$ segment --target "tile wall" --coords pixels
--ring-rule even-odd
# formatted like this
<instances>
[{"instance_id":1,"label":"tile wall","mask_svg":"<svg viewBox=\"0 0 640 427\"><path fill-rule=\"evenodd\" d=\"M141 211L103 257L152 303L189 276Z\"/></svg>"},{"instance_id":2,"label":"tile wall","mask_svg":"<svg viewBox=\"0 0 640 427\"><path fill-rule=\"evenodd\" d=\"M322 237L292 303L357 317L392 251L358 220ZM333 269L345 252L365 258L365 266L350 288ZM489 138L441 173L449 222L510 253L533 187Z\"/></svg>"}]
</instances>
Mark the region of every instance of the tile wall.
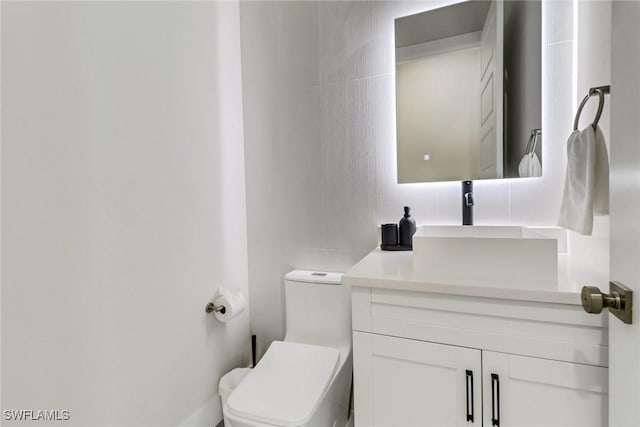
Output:
<instances>
[{"instance_id":1,"label":"tile wall","mask_svg":"<svg viewBox=\"0 0 640 427\"><path fill-rule=\"evenodd\" d=\"M394 77L394 18L445 5L444 1L324 1L320 2L241 2L241 20L244 115L252 329L258 334L262 352L270 341L284 335L284 298L282 276L292 268L344 271L376 246L376 225L400 220L403 206L410 205L417 223L460 224L460 183L396 184ZM575 95L573 71L574 46L573 1L543 3L543 147L544 177L535 179L475 181L475 220L477 224L556 225L565 170L565 141L571 130Z\"/></svg>"}]
</instances>

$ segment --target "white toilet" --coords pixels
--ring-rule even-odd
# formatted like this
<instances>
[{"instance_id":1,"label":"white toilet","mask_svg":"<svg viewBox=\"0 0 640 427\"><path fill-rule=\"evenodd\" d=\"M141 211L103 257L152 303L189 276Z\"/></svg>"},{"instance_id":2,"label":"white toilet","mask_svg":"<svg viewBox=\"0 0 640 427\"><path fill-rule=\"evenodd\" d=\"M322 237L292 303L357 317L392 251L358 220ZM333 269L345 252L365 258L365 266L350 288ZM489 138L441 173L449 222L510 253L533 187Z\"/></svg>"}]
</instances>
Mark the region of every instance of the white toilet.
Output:
<instances>
[{"instance_id":1,"label":"white toilet","mask_svg":"<svg viewBox=\"0 0 640 427\"><path fill-rule=\"evenodd\" d=\"M284 341L274 341L255 368L251 371L231 394L223 408L225 427L271 427L275 426L292 427L344 427L348 419L352 368L351 314L350 291L341 285L342 274L295 270L285 275L286 317L286 335Z\"/></svg>"}]
</instances>

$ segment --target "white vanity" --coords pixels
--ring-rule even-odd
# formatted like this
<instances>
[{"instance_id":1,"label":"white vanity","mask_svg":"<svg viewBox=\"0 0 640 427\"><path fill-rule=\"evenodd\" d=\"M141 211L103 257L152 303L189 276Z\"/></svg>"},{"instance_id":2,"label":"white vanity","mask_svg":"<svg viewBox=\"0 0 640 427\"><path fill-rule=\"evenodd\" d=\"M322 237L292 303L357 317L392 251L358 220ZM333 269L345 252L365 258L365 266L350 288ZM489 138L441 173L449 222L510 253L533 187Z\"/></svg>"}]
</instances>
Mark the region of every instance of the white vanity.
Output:
<instances>
[{"instance_id":1,"label":"white vanity","mask_svg":"<svg viewBox=\"0 0 640 427\"><path fill-rule=\"evenodd\" d=\"M414 252L387 252L375 249L344 275L344 282L352 287L355 427L386 426L386 427L438 426L605 426L607 424L607 316L591 316L581 309L578 281L571 271L583 268L563 252L565 243L559 241L553 250L558 251L554 279L543 274L537 279L530 272L524 278L512 271L513 281L497 277L492 282L485 274L495 271L505 255L493 258L494 267L480 271L466 268L465 258L439 259L437 269L432 261L451 245L473 235L461 234L461 228L423 230L423 235L436 238L414 244ZM487 251L492 244L519 244L514 237L495 236L485 241L492 232L481 227L467 228L464 233L480 233L477 243L467 242L465 248ZM541 242L522 246L526 251L538 244L542 251L547 243ZM450 268L452 280L447 280L446 270Z\"/></svg>"}]
</instances>

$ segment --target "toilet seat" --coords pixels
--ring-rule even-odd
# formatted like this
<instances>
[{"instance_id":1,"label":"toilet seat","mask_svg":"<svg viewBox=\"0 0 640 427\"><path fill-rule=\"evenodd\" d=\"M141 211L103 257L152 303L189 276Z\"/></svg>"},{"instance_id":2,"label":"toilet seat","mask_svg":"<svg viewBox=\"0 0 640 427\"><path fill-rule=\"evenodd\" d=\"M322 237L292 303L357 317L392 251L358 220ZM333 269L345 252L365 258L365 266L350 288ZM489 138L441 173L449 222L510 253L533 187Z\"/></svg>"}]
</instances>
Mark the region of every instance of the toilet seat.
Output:
<instances>
[{"instance_id":1,"label":"toilet seat","mask_svg":"<svg viewBox=\"0 0 640 427\"><path fill-rule=\"evenodd\" d=\"M339 364L339 349L291 342L274 341L257 366L230 395L225 408L234 416L259 422L278 426L293 427L304 425L315 412L322 400Z\"/></svg>"}]
</instances>

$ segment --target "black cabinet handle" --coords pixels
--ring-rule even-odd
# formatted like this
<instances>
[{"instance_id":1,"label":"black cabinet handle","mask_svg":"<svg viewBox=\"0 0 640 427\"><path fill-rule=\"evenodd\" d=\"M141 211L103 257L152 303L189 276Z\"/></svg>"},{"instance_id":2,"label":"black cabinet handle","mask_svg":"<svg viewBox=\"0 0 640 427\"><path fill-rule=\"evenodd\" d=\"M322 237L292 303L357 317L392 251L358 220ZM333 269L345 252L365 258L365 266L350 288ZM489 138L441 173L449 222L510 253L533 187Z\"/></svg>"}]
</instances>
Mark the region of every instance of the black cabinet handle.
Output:
<instances>
[{"instance_id":1,"label":"black cabinet handle","mask_svg":"<svg viewBox=\"0 0 640 427\"><path fill-rule=\"evenodd\" d=\"M499 427L500 423L500 389L499 378L498 374L491 373L491 377L492 399L492 417L491 421L493 426Z\"/></svg>"},{"instance_id":2,"label":"black cabinet handle","mask_svg":"<svg viewBox=\"0 0 640 427\"><path fill-rule=\"evenodd\" d=\"M470 370L466 370L466 379L465 377L466 385L466 421L473 423L474 421L474 401L473 372Z\"/></svg>"}]
</instances>

